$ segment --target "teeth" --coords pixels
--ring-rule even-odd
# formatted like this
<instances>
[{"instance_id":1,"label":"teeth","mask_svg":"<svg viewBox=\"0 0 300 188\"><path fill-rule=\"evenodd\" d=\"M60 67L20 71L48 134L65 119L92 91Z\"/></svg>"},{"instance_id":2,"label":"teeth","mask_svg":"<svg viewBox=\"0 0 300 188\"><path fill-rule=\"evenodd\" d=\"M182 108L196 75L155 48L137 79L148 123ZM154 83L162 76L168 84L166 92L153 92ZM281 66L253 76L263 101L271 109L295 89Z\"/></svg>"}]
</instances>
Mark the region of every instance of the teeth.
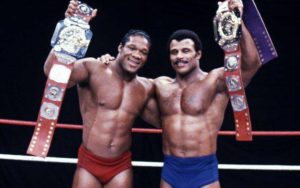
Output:
<instances>
[{"instance_id":1,"label":"teeth","mask_svg":"<svg viewBox=\"0 0 300 188\"><path fill-rule=\"evenodd\" d=\"M140 63L132 60L129 60L130 62L135 64L139 64Z\"/></svg>"},{"instance_id":2,"label":"teeth","mask_svg":"<svg viewBox=\"0 0 300 188\"><path fill-rule=\"evenodd\" d=\"M177 61L173 64L178 65L180 63L185 64L189 63L186 61Z\"/></svg>"}]
</instances>

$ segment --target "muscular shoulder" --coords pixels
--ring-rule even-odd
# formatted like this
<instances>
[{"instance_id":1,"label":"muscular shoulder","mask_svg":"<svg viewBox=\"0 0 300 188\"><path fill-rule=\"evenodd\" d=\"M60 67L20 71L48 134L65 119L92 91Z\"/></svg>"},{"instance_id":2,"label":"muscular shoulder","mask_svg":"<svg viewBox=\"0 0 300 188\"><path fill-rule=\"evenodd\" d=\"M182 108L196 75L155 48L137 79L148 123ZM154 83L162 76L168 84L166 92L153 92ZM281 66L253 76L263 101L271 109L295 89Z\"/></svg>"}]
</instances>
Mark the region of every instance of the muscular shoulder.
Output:
<instances>
[{"instance_id":1,"label":"muscular shoulder","mask_svg":"<svg viewBox=\"0 0 300 188\"><path fill-rule=\"evenodd\" d=\"M157 78L154 80L155 85L158 86L169 84L174 83L174 79L166 76L162 76Z\"/></svg>"},{"instance_id":2,"label":"muscular shoulder","mask_svg":"<svg viewBox=\"0 0 300 188\"><path fill-rule=\"evenodd\" d=\"M143 77L137 76L137 81L148 91L153 90L154 84L154 80L152 79L147 78Z\"/></svg>"},{"instance_id":3,"label":"muscular shoulder","mask_svg":"<svg viewBox=\"0 0 300 188\"><path fill-rule=\"evenodd\" d=\"M108 68L110 66L103 64L105 63L102 63L98 60L97 59L92 57L87 57L89 58L84 58L77 61L76 64L83 64L90 73L94 72L96 70L102 69L104 70Z\"/></svg>"},{"instance_id":4,"label":"muscular shoulder","mask_svg":"<svg viewBox=\"0 0 300 188\"><path fill-rule=\"evenodd\" d=\"M208 76L216 78L223 78L224 72L224 68L223 67L219 67L221 68L217 68L212 70L208 73Z\"/></svg>"},{"instance_id":5,"label":"muscular shoulder","mask_svg":"<svg viewBox=\"0 0 300 188\"><path fill-rule=\"evenodd\" d=\"M84 61L88 67L92 68L99 67L103 67L103 68L107 67L106 65L102 63L98 60L96 58L90 57L89 58L85 58L81 60Z\"/></svg>"},{"instance_id":6,"label":"muscular shoulder","mask_svg":"<svg viewBox=\"0 0 300 188\"><path fill-rule=\"evenodd\" d=\"M211 79L211 82L215 82L217 87L217 92L220 93L226 93L226 85L224 75L224 68L222 67L214 69L213 70L209 72L208 77L210 81Z\"/></svg>"}]
</instances>

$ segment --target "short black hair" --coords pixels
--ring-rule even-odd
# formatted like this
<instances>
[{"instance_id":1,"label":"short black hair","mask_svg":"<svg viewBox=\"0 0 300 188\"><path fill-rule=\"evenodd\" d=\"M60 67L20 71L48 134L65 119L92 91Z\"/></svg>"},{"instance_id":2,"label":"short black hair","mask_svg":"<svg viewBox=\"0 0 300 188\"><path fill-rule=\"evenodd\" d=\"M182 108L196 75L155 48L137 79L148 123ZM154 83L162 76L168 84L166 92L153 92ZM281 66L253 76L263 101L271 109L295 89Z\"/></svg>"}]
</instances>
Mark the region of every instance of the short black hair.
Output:
<instances>
[{"instance_id":1,"label":"short black hair","mask_svg":"<svg viewBox=\"0 0 300 188\"><path fill-rule=\"evenodd\" d=\"M168 43L168 49L169 49L171 41L174 40L180 41L186 39L190 39L194 42L195 46L195 50L198 51L203 49L202 43L198 35L194 32L190 30L186 29L179 29L181 30L176 30L174 33L173 32L169 38Z\"/></svg>"},{"instance_id":2,"label":"short black hair","mask_svg":"<svg viewBox=\"0 0 300 188\"><path fill-rule=\"evenodd\" d=\"M123 37L120 43L123 47L129 40L130 36L139 36L144 37L149 43L151 47L152 42L150 37L145 31L136 29L132 29L128 31Z\"/></svg>"}]
</instances>

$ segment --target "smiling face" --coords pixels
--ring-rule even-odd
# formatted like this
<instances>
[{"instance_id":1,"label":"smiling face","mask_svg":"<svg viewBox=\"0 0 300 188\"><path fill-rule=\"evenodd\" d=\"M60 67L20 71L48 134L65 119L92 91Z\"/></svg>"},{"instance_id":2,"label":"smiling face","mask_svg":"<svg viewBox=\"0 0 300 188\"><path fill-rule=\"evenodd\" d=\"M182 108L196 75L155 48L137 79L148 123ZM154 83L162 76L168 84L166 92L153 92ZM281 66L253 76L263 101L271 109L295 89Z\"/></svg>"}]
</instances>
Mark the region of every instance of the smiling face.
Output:
<instances>
[{"instance_id":1,"label":"smiling face","mask_svg":"<svg viewBox=\"0 0 300 188\"><path fill-rule=\"evenodd\" d=\"M178 41L174 39L170 42L170 58L171 64L173 68L176 72L178 74L186 74L190 72L196 68L199 68L199 60L201 56L201 51L196 51L195 49L193 40L189 39L185 39Z\"/></svg>"},{"instance_id":2,"label":"smiling face","mask_svg":"<svg viewBox=\"0 0 300 188\"><path fill-rule=\"evenodd\" d=\"M136 74L139 69L142 68L145 63L147 59L150 47L150 44L148 40L142 36L136 35L132 35L134 36L130 36L128 41L123 45L119 45L118 49L119 53L118 55L118 59L122 68L127 72L129 73Z\"/></svg>"}]
</instances>

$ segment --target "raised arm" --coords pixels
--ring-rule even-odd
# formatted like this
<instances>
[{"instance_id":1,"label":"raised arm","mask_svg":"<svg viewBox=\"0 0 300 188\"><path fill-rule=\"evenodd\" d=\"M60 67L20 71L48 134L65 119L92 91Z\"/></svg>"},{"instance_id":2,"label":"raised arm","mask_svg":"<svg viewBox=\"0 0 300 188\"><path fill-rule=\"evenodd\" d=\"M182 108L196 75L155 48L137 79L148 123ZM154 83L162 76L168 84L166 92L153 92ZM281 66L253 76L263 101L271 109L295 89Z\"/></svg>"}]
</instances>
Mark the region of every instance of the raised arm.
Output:
<instances>
[{"instance_id":1,"label":"raised arm","mask_svg":"<svg viewBox=\"0 0 300 188\"><path fill-rule=\"evenodd\" d=\"M261 66L261 63L258 52L252 37L244 24L242 24L242 36L240 45L241 47L241 71L243 72L241 72L244 84L246 86L248 85L252 78Z\"/></svg>"},{"instance_id":2,"label":"raised arm","mask_svg":"<svg viewBox=\"0 0 300 188\"><path fill-rule=\"evenodd\" d=\"M97 66L97 64L99 64L97 60L93 58L85 58L83 59L77 60L74 64L71 75L69 81L68 86L66 87L70 88L79 83L84 82L88 80L89 74L93 69L93 67ZM56 58L54 50L52 49L49 54L47 59L44 65L44 72L46 76L48 76L54 61L55 61Z\"/></svg>"},{"instance_id":3,"label":"raised arm","mask_svg":"<svg viewBox=\"0 0 300 188\"><path fill-rule=\"evenodd\" d=\"M242 37L240 42L241 50L241 68L243 81L245 86L247 86L251 79L257 71L260 68L261 64L258 52L252 37L243 22L242 23ZM243 14L243 4L241 0L229 0L229 6L232 11L234 8L238 8L241 13L241 17Z\"/></svg>"},{"instance_id":4,"label":"raised arm","mask_svg":"<svg viewBox=\"0 0 300 188\"><path fill-rule=\"evenodd\" d=\"M68 85L68 87L72 87L74 85L87 79L88 77L88 70L87 66L88 62L93 62L93 59L89 58L90 59L84 59L75 61L74 67L72 72L71 74L70 81ZM52 49L49 54L47 59L44 65L44 71L47 76L48 76L51 69L54 63L58 61L58 59L57 55L62 53L56 52ZM78 4L79 4L77 0L71 0L65 13L65 18L71 17L77 14L79 15L82 14L78 12ZM98 9L92 10L91 14L87 14L84 16L81 17L88 23L91 19L95 17L97 12L97 10ZM75 57L74 60L76 60Z\"/></svg>"}]
</instances>

